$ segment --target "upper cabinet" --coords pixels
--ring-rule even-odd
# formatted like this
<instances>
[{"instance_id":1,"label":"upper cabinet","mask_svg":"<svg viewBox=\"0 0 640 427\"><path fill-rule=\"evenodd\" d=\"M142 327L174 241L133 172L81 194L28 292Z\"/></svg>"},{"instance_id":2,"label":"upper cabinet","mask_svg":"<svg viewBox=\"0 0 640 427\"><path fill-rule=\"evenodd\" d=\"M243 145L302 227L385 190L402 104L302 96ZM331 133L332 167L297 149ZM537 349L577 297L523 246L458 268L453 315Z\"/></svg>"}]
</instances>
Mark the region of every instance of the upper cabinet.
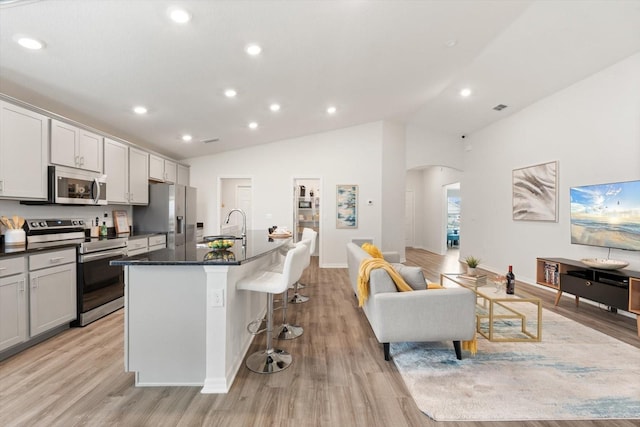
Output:
<instances>
[{"instance_id":1,"label":"upper cabinet","mask_svg":"<svg viewBox=\"0 0 640 427\"><path fill-rule=\"evenodd\" d=\"M184 186L189 186L190 182L189 171L189 167L179 164L177 166L177 184L186 185Z\"/></svg>"},{"instance_id":2,"label":"upper cabinet","mask_svg":"<svg viewBox=\"0 0 640 427\"><path fill-rule=\"evenodd\" d=\"M164 159L160 157L150 154L149 159L149 179L156 181L164 181Z\"/></svg>"},{"instance_id":3,"label":"upper cabinet","mask_svg":"<svg viewBox=\"0 0 640 427\"><path fill-rule=\"evenodd\" d=\"M49 127L49 119L45 116L0 100L0 198L8 198L24 200L47 200L47 170Z\"/></svg>"},{"instance_id":4,"label":"upper cabinet","mask_svg":"<svg viewBox=\"0 0 640 427\"><path fill-rule=\"evenodd\" d=\"M165 182L172 183L176 183L177 179L177 165L175 162L168 160L164 159L165 178Z\"/></svg>"},{"instance_id":5,"label":"upper cabinet","mask_svg":"<svg viewBox=\"0 0 640 427\"><path fill-rule=\"evenodd\" d=\"M51 121L51 163L66 166L97 172L102 172L103 168L102 148L103 138L99 135L55 119Z\"/></svg>"},{"instance_id":6,"label":"upper cabinet","mask_svg":"<svg viewBox=\"0 0 640 427\"><path fill-rule=\"evenodd\" d=\"M113 140L105 138L104 145L104 171L107 177L107 199L108 203L120 204L148 204L148 172L149 162L148 158L149 154L146 152Z\"/></svg>"},{"instance_id":7,"label":"upper cabinet","mask_svg":"<svg viewBox=\"0 0 640 427\"><path fill-rule=\"evenodd\" d=\"M167 160L155 155L150 154L149 161L149 179L155 181L171 183L177 183L177 163Z\"/></svg>"},{"instance_id":8,"label":"upper cabinet","mask_svg":"<svg viewBox=\"0 0 640 427\"><path fill-rule=\"evenodd\" d=\"M140 204L147 205L149 201L149 189L148 185L149 165L149 153L129 146L129 202L132 204Z\"/></svg>"},{"instance_id":9,"label":"upper cabinet","mask_svg":"<svg viewBox=\"0 0 640 427\"><path fill-rule=\"evenodd\" d=\"M106 138L104 139L104 172L107 178L107 203L129 204L128 195L128 183L129 179L128 174L128 165L129 159L128 150L128 146L119 142Z\"/></svg>"}]
</instances>

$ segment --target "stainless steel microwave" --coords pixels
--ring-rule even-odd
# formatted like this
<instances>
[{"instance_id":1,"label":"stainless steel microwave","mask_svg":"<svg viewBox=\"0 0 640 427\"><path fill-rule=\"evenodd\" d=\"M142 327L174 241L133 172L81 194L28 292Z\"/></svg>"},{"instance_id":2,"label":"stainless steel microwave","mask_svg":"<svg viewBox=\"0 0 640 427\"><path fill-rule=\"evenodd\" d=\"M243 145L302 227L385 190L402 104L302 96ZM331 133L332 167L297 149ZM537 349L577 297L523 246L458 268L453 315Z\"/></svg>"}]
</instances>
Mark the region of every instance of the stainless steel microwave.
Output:
<instances>
[{"instance_id":1,"label":"stainless steel microwave","mask_svg":"<svg viewBox=\"0 0 640 427\"><path fill-rule=\"evenodd\" d=\"M106 194L107 188L106 175L76 169L57 166L48 166L48 187L47 191L48 197L46 201L21 201L22 204L35 205L52 204L75 205L107 205L107 199Z\"/></svg>"},{"instance_id":2,"label":"stainless steel microwave","mask_svg":"<svg viewBox=\"0 0 640 427\"><path fill-rule=\"evenodd\" d=\"M53 193L54 204L61 204L88 205L107 205L106 193L107 189L107 179L106 175L69 168L65 168L56 166L49 166L49 199Z\"/></svg>"}]
</instances>

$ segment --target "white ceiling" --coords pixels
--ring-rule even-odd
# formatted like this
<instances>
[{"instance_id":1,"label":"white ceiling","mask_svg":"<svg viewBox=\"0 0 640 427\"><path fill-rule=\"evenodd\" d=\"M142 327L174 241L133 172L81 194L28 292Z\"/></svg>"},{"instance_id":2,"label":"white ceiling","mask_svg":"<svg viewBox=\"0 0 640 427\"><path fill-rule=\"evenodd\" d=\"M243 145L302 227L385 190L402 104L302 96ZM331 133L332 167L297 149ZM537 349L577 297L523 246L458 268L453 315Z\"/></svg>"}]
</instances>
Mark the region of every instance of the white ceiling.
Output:
<instances>
[{"instance_id":1,"label":"white ceiling","mask_svg":"<svg viewBox=\"0 0 640 427\"><path fill-rule=\"evenodd\" d=\"M32 0L0 6L0 92L25 101L177 159L209 154L385 119L414 123L434 130L455 135L471 133L620 60L640 51L640 0L566 1L445 0L417 1L344 1L68 0ZM46 42L46 49L28 52L13 41L15 34L26 34ZM166 10L179 4L192 14L192 22L181 26L168 20ZM264 49L259 57L249 57L244 51L247 44L256 42ZM133 115L131 108L141 103L150 109L146 116ZM227 99L222 92L230 86L239 92L235 99ZM458 93L467 85L474 93L464 100ZM268 107L273 101L283 105L280 112L272 113ZM183 143L179 137L185 132L194 136L192 143ZM336 115L326 114L327 105L336 105ZM499 113L491 108L501 103L509 106ZM258 121L259 129L247 129L249 121ZM220 138L220 142L201 143L210 138Z\"/></svg>"}]
</instances>

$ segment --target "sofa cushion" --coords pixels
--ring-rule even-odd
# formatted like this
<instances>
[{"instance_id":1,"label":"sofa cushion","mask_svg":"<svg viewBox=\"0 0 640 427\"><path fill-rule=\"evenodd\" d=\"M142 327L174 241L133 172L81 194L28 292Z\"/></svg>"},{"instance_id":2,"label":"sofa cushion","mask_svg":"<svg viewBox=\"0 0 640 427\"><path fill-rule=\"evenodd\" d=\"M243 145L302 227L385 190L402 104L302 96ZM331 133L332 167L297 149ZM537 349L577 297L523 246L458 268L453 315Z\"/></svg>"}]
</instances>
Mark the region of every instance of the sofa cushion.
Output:
<instances>
[{"instance_id":1,"label":"sofa cushion","mask_svg":"<svg viewBox=\"0 0 640 427\"><path fill-rule=\"evenodd\" d=\"M410 266L406 266L402 264L398 263L392 263L393 268L399 273L406 283L410 286L415 290L422 290L427 289L427 284L422 270L420 267Z\"/></svg>"},{"instance_id":2,"label":"sofa cushion","mask_svg":"<svg viewBox=\"0 0 640 427\"><path fill-rule=\"evenodd\" d=\"M369 291L370 296L380 293L393 292L398 292L397 288L392 279L390 275L383 269L373 269L370 274Z\"/></svg>"}]
</instances>

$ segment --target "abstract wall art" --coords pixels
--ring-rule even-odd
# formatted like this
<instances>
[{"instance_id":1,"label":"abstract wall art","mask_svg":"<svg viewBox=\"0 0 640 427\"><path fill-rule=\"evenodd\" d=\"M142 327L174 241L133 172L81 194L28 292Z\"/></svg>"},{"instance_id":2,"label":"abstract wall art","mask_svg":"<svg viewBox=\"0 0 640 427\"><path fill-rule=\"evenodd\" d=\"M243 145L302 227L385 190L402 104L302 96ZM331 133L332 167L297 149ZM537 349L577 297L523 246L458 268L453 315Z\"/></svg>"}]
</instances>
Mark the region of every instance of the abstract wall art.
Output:
<instances>
[{"instance_id":1,"label":"abstract wall art","mask_svg":"<svg viewBox=\"0 0 640 427\"><path fill-rule=\"evenodd\" d=\"M336 196L336 228L341 229L354 229L358 227L358 185L337 185Z\"/></svg>"},{"instance_id":2,"label":"abstract wall art","mask_svg":"<svg viewBox=\"0 0 640 427\"><path fill-rule=\"evenodd\" d=\"M558 178L558 161L554 161L536 165L513 170L512 178L513 220L538 221L558 221L558 205L557 200Z\"/></svg>"}]
</instances>

